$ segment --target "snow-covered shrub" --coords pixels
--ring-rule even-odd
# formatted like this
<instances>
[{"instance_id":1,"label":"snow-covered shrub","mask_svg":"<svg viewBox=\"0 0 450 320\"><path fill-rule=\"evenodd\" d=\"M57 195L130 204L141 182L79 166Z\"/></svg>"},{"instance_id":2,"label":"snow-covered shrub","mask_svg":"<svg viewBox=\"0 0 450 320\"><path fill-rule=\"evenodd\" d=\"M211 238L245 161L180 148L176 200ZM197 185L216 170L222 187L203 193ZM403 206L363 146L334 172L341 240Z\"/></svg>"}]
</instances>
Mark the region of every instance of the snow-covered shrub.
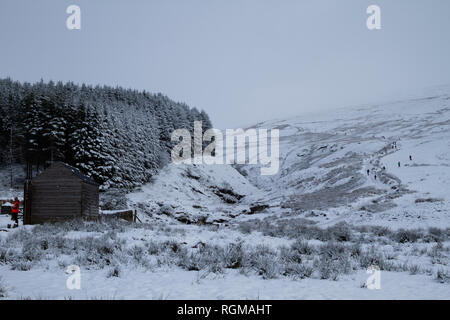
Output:
<instances>
[{"instance_id":1,"label":"snow-covered shrub","mask_svg":"<svg viewBox=\"0 0 450 320\"><path fill-rule=\"evenodd\" d=\"M348 247L349 253L352 258L357 258L361 255L362 251L361 245L358 243L353 243Z\"/></svg>"},{"instance_id":2,"label":"snow-covered shrub","mask_svg":"<svg viewBox=\"0 0 450 320\"><path fill-rule=\"evenodd\" d=\"M425 242L439 242L446 241L446 237L447 239L448 237L446 233L446 230L434 227L430 227L428 230L428 234L425 237Z\"/></svg>"},{"instance_id":3,"label":"snow-covered shrub","mask_svg":"<svg viewBox=\"0 0 450 320\"><path fill-rule=\"evenodd\" d=\"M17 270L24 271L30 270L33 266L41 260L44 255L43 249L41 248L39 240L34 242L28 237L28 233L24 232L18 232L18 235L13 236L9 235L5 242L0 243L0 264L9 264L13 270ZM24 236L24 243L19 243L15 242L22 236ZM12 240L9 243L8 240Z\"/></svg>"},{"instance_id":4,"label":"snow-covered shrub","mask_svg":"<svg viewBox=\"0 0 450 320\"><path fill-rule=\"evenodd\" d=\"M165 249L170 251L174 253L176 253L182 250L183 248L183 246L178 242L174 240L170 240L162 243L162 245Z\"/></svg>"},{"instance_id":5,"label":"snow-covered shrub","mask_svg":"<svg viewBox=\"0 0 450 320\"><path fill-rule=\"evenodd\" d=\"M285 246L281 246L278 248L279 254L280 262L284 264L295 263L300 263L303 261L302 256L301 254L293 250L289 247Z\"/></svg>"},{"instance_id":6,"label":"snow-covered shrub","mask_svg":"<svg viewBox=\"0 0 450 320\"><path fill-rule=\"evenodd\" d=\"M424 231L421 229L408 230L402 228L392 233L391 236L392 240L393 240L400 243L412 242L411 243L415 242L419 239L424 238Z\"/></svg>"},{"instance_id":7,"label":"snow-covered shrub","mask_svg":"<svg viewBox=\"0 0 450 320\"><path fill-rule=\"evenodd\" d=\"M390 229L386 227L382 226L374 226L372 227L372 231L376 236L380 237L384 236L388 236L390 233Z\"/></svg>"},{"instance_id":8,"label":"snow-covered shrub","mask_svg":"<svg viewBox=\"0 0 450 320\"><path fill-rule=\"evenodd\" d=\"M160 253L164 248L162 244L158 242L153 241L149 240L151 241L146 241L144 245L145 245L146 249L148 254L152 255L156 255Z\"/></svg>"},{"instance_id":9,"label":"snow-covered shrub","mask_svg":"<svg viewBox=\"0 0 450 320\"><path fill-rule=\"evenodd\" d=\"M57 250L61 250L62 253L68 252L65 250L68 246L68 239L67 239L61 235L56 235L54 236L49 238L49 246L50 248L54 248Z\"/></svg>"},{"instance_id":10,"label":"snow-covered shrub","mask_svg":"<svg viewBox=\"0 0 450 320\"><path fill-rule=\"evenodd\" d=\"M114 232L103 236L99 238L89 237L78 239L74 239L74 246L77 250L78 254L75 259L75 264L82 266L95 266L101 268L111 264L114 261L125 262L126 258L121 251L126 241L114 238Z\"/></svg>"},{"instance_id":11,"label":"snow-covered shrub","mask_svg":"<svg viewBox=\"0 0 450 320\"><path fill-rule=\"evenodd\" d=\"M223 256L224 264L225 268L229 268L234 269L242 267L245 256L245 255L242 242L237 242L239 243L231 243L226 246L224 250Z\"/></svg>"},{"instance_id":12,"label":"snow-covered shrub","mask_svg":"<svg viewBox=\"0 0 450 320\"><path fill-rule=\"evenodd\" d=\"M217 245L206 245L200 247L198 252L195 253L191 256L194 260L200 271L201 270L206 270L213 273L223 273L223 262L224 253L224 248Z\"/></svg>"},{"instance_id":13,"label":"snow-covered shrub","mask_svg":"<svg viewBox=\"0 0 450 320\"><path fill-rule=\"evenodd\" d=\"M21 245L25 242L30 241L33 239L33 234L28 230L23 228L19 228L19 229L12 233L8 234L7 238L6 239L6 244L10 246L17 245Z\"/></svg>"},{"instance_id":14,"label":"snow-covered shrub","mask_svg":"<svg viewBox=\"0 0 450 320\"><path fill-rule=\"evenodd\" d=\"M14 260L11 264L11 268L12 270L23 271L27 271L31 269L33 265L33 263L29 261L21 260Z\"/></svg>"},{"instance_id":15,"label":"snow-covered shrub","mask_svg":"<svg viewBox=\"0 0 450 320\"><path fill-rule=\"evenodd\" d=\"M319 258L315 258L313 266L314 266L314 269L318 271L321 280L322 279L330 279L337 280L339 276L340 272L339 261L334 261L329 258L324 256L320 256Z\"/></svg>"},{"instance_id":16,"label":"snow-covered shrub","mask_svg":"<svg viewBox=\"0 0 450 320\"><path fill-rule=\"evenodd\" d=\"M253 269L264 279L270 279L278 277L280 274L280 268L278 263L278 257L276 251L266 246L262 245L255 246L257 247L252 248L248 255L246 255L246 259L245 264Z\"/></svg>"},{"instance_id":17,"label":"snow-covered shrub","mask_svg":"<svg viewBox=\"0 0 450 320\"><path fill-rule=\"evenodd\" d=\"M192 253L185 252L184 251L182 255L178 255L177 260L177 265L182 268L189 271L199 271L201 270L201 266L199 264L199 260L196 254Z\"/></svg>"},{"instance_id":18,"label":"snow-covered shrub","mask_svg":"<svg viewBox=\"0 0 450 320\"><path fill-rule=\"evenodd\" d=\"M346 246L336 242L331 241L327 243L318 247L319 257L314 260L314 266L319 273L321 279L330 279L337 280L340 274L348 274L352 270L352 266L350 258L350 254Z\"/></svg>"},{"instance_id":19,"label":"snow-covered shrub","mask_svg":"<svg viewBox=\"0 0 450 320\"><path fill-rule=\"evenodd\" d=\"M312 246L306 241L301 239L297 239L291 246L291 249L299 254L304 255L310 255L314 253L315 252L315 248Z\"/></svg>"},{"instance_id":20,"label":"snow-covered shrub","mask_svg":"<svg viewBox=\"0 0 450 320\"><path fill-rule=\"evenodd\" d=\"M386 261L386 260L383 254L378 250L377 250L375 246L372 246L367 250L362 251L358 258L359 263L361 268L367 269L368 267L372 266L376 266L380 268L380 270L385 270L390 271L395 269L395 265L393 263Z\"/></svg>"},{"instance_id":21,"label":"snow-covered shrub","mask_svg":"<svg viewBox=\"0 0 450 320\"><path fill-rule=\"evenodd\" d=\"M244 234L250 234L252 231L252 226L250 222L245 222L247 221L240 223L238 227L239 231Z\"/></svg>"},{"instance_id":22,"label":"snow-covered shrub","mask_svg":"<svg viewBox=\"0 0 450 320\"><path fill-rule=\"evenodd\" d=\"M115 277L120 277L122 271L119 265L114 265L108 270L107 275L108 278Z\"/></svg>"},{"instance_id":23,"label":"snow-covered shrub","mask_svg":"<svg viewBox=\"0 0 450 320\"><path fill-rule=\"evenodd\" d=\"M442 243L438 243L432 247L430 251L427 252L427 254L430 258L431 256L431 262L434 264L447 264L449 259L444 253L444 247Z\"/></svg>"},{"instance_id":24,"label":"snow-covered shrub","mask_svg":"<svg viewBox=\"0 0 450 320\"><path fill-rule=\"evenodd\" d=\"M352 231L350 227L347 223L343 222L342 222L327 228L327 232L330 236L332 240L344 242L349 241L351 241L352 237Z\"/></svg>"},{"instance_id":25,"label":"snow-covered shrub","mask_svg":"<svg viewBox=\"0 0 450 320\"><path fill-rule=\"evenodd\" d=\"M355 229L354 227L344 222L342 222L324 229L315 226L315 222L304 218L292 218L290 219L281 219L273 221L267 220L262 221L256 220L250 220L243 222L239 225L239 230L244 233L249 233L254 230L261 231L264 235L276 237L286 237L292 239L297 239L302 238L308 240L317 240L325 242L331 240L343 242L348 242L352 240Z\"/></svg>"},{"instance_id":26,"label":"snow-covered shrub","mask_svg":"<svg viewBox=\"0 0 450 320\"><path fill-rule=\"evenodd\" d=\"M249 233L254 230L261 232L266 236L279 237L286 237L292 239L302 238L307 239L316 239L321 240L327 238L323 241L329 240L326 231L315 226L313 221L302 218L283 219L272 221L274 220L270 217L262 221L257 219L248 220L240 223L239 230L244 233Z\"/></svg>"},{"instance_id":27,"label":"snow-covered shrub","mask_svg":"<svg viewBox=\"0 0 450 320\"><path fill-rule=\"evenodd\" d=\"M7 288L5 283L2 277L0 275L0 299L2 298L6 298L8 296L7 293Z\"/></svg>"},{"instance_id":28,"label":"snow-covered shrub","mask_svg":"<svg viewBox=\"0 0 450 320\"><path fill-rule=\"evenodd\" d=\"M421 272L421 270L420 266L416 264L413 264L408 266L408 271L409 271L411 275L415 275Z\"/></svg>"},{"instance_id":29,"label":"snow-covered shrub","mask_svg":"<svg viewBox=\"0 0 450 320\"><path fill-rule=\"evenodd\" d=\"M63 235L64 234L71 231L96 232L106 232L112 230L119 232L124 232L129 229L132 224L130 222L120 219L106 219L105 221L89 222L79 218L72 219L62 222L50 223L46 223L34 226L31 232L30 236L35 237L42 237L46 235L52 235L60 233Z\"/></svg>"},{"instance_id":30,"label":"snow-covered shrub","mask_svg":"<svg viewBox=\"0 0 450 320\"><path fill-rule=\"evenodd\" d=\"M14 249L6 247L6 242L2 242L1 244L0 242L0 265L5 264L11 263L13 262L15 257L17 254Z\"/></svg>"},{"instance_id":31,"label":"snow-covered shrub","mask_svg":"<svg viewBox=\"0 0 450 320\"><path fill-rule=\"evenodd\" d=\"M132 248L128 249L127 255L130 256L132 260L129 262L132 262L143 267L149 268L150 264L150 263L146 255L146 251L144 247L135 245Z\"/></svg>"},{"instance_id":32,"label":"snow-covered shrub","mask_svg":"<svg viewBox=\"0 0 450 320\"><path fill-rule=\"evenodd\" d=\"M447 270L441 269L439 269L436 273L435 279L439 282L442 283L450 283L450 274Z\"/></svg>"},{"instance_id":33,"label":"snow-covered shrub","mask_svg":"<svg viewBox=\"0 0 450 320\"><path fill-rule=\"evenodd\" d=\"M320 255L325 255L330 257L333 258L341 256L347 254L347 247L343 244L333 241L329 241L328 243L322 244L318 246L318 251Z\"/></svg>"},{"instance_id":34,"label":"snow-covered shrub","mask_svg":"<svg viewBox=\"0 0 450 320\"><path fill-rule=\"evenodd\" d=\"M38 241L29 240L23 244L22 253L22 257L20 257L26 261L29 261L34 263L40 261L43 255L43 251L45 250ZM48 248L48 242L47 244L47 248Z\"/></svg>"},{"instance_id":35,"label":"snow-covered shrub","mask_svg":"<svg viewBox=\"0 0 450 320\"><path fill-rule=\"evenodd\" d=\"M298 279L303 279L311 277L314 271L313 267L303 263L299 264L300 263L289 263L284 265L283 271L283 275L293 277L291 278Z\"/></svg>"},{"instance_id":36,"label":"snow-covered shrub","mask_svg":"<svg viewBox=\"0 0 450 320\"><path fill-rule=\"evenodd\" d=\"M127 200L124 191L119 189L110 189L100 194L100 206L102 210L121 210L126 209L128 208L127 204Z\"/></svg>"}]
</instances>

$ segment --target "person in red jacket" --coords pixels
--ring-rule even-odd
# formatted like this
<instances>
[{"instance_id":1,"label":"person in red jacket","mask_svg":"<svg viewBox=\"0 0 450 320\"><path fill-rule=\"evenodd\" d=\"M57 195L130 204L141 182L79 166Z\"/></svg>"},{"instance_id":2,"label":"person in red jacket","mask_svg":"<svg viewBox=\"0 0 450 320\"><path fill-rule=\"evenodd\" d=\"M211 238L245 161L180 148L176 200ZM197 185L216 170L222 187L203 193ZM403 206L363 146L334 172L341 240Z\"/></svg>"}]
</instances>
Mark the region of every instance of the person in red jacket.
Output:
<instances>
[{"instance_id":1,"label":"person in red jacket","mask_svg":"<svg viewBox=\"0 0 450 320\"><path fill-rule=\"evenodd\" d=\"M12 220L15 221L15 227L18 226L18 217L20 202L18 198L16 197L15 197L11 212L12 216Z\"/></svg>"}]
</instances>

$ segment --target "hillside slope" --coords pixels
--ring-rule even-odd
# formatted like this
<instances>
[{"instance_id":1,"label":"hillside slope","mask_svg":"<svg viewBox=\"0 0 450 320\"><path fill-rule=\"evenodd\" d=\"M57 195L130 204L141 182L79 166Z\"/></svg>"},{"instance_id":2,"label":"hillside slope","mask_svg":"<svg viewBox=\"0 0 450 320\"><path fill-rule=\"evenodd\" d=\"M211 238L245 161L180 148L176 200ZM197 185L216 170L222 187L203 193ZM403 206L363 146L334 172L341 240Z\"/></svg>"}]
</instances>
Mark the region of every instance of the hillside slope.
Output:
<instances>
[{"instance_id":1,"label":"hillside slope","mask_svg":"<svg viewBox=\"0 0 450 320\"><path fill-rule=\"evenodd\" d=\"M237 188L254 202L262 202L271 207L264 212L282 216L286 214L299 216L311 219L324 226L344 221L356 224L367 224L388 225L392 227L421 227L450 225L450 194L448 190L450 179L450 97L447 91L436 95L379 105L340 109L336 111L305 115L290 119L269 121L257 124L251 128L280 129L280 170L275 176L261 176L259 165L244 165L238 169L245 177L238 174L232 167L223 165L220 171L227 174L217 173L219 166L212 169L206 185L220 185L224 176L233 176L227 182L231 189ZM161 183L150 184L143 188L148 197L170 202L176 198L178 202L202 206L211 214L216 214L216 205L210 203L215 199L197 192L196 197L190 196L192 189L191 184L195 184L197 189L205 186L202 182L207 180L188 177L165 185L166 189L161 187ZM180 175L178 171L171 172L173 166L169 166L155 181L170 179L166 176ZM231 205L228 210L237 216L241 209ZM137 201L137 195L131 195L130 199ZM209 166L203 166L201 170L207 172ZM164 190L165 197L160 195L160 190ZM139 199L144 199L145 195L141 193Z\"/></svg>"},{"instance_id":2,"label":"hillside slope","mask_svg":"<svg viewBox=\"0 0 450 320\"><path fill-rule=\"evenodd\" d=\"M250 213L251 207L257 205L255 198L262 193L230 165L204 165L168 164L155 178L153 182L143 186L140 190L128 195L131 206L137 206L144 212L153 217L166 217L173 218L186 223L223 223L244 213Z\"/></svg>"},{"instance_id":3,"label":"hillside slope","mask_svg":"<svg viewBox=\"0 0 450 320\"><path fill-rule=\"evenodd\" d=\"M370 223L388 222L390 226L416 224L421 226L449 223L448 211L450 196L447 190L450 179L450 98L448 93L424 98L397 102L385 105L343 109L339 112L264 123L258 127L277 127L281 129L280 154L280 171L276 176L264 177L257 175L256 168L247 167L252 181L259 187L266 190L271 201L279 201L281 205L298 213L327 212L326 221L335 222L343 220L359 223Z\"/></svg>"}]
</instances>

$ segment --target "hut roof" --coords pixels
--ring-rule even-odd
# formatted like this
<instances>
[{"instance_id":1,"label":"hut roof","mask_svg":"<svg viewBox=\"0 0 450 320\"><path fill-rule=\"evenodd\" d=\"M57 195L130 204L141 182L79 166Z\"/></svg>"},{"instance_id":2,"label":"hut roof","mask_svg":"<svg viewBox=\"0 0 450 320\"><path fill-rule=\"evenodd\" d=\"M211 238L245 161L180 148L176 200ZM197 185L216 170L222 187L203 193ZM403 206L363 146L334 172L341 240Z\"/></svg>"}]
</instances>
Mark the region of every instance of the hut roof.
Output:
<instances>
[{"instance_id":1,"label":"hut roof","mask_svg":"<svg viewBox=\"0 0 450 320\"><path fill-rule=\"evenodd\" d=\"M67 163L61 162L60 162L62 165L72 171L72 173L73 173L83 181L90 184L99 186L99 184L93 180L93 179L82 173L79 169L69 165Z\"/></svg>"},{"instance_id":2,"label":"hut roof","mask_svg":"<svg viewBox=\"0 0 450 320\"><path fill-rule=\"evenodd\" d=\"M71 171L71 173L84 182L92 185L99 186L99 184L93 180L93 179L82 173L79 169L72 166L66 163L60 161L53 163L48 169L43 172L42 172L32 179L38 178L48 170L56 166L61 166Z\"/></svg>"}]
</instances>

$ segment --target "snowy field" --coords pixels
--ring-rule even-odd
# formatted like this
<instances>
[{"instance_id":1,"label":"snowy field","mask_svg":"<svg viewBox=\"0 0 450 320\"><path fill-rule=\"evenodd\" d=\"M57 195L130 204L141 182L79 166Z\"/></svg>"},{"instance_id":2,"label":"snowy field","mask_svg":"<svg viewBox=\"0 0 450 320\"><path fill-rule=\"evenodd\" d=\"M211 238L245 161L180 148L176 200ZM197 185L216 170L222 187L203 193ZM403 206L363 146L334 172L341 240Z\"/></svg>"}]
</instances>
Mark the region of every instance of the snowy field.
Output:
<instances>
[{"instance_id":1,"label":"snowy field","mask_svg":"<svg viewBox=\"0 0 450 320\"><path fill-rule=\"evenodd\" d=\"M82 287L80 291L69 290L64 287L67 277L64 273L54 273L38 270L23 272L20 276L15 272L8 270L2 270L3 277L10 279L9 283L11 298L26 299L131 299L135 300L146 299L156 300L179 299L237 299L250 300L268 299L272 300L301 299L429 299L448 299L448 287L438 283L431 283L428 276L419 275L411 276L407 273L387 272L382 273L382 288L378 290L370 290L360 287L366 280L368 275L364 272L360 271L339 281L308 279L293 281L289 279L271 279L267 280L241 275L236 272L231 272L225 275L215 275L201 278L197 272L176 270L172 271L145 272L141 271L127 271L119 278L107 279L104 271L92 271L82 275Z\"/></svg>"},{"instance_id":2,"label":"snowy field","mask_svg":"<svg viewBox=\"0 0 450 320\"><path fill-rule=\"evenodd\" d=\"M278 128L280 132L280 171L275 176L260 176L260 167L252 165L235 167L224 165L168 165L148 184L127 195L128 207L137 208L142 224L113 221L96 224L79 222L7 229L8 217L0 216L0 297L16 299L340 299L450 299L450 101L449 90L420 98L379 105L351 108L259 123L254 128ZM72 264L81 266L82 290L67 290L65 269ZM381 269L381 286L379 290L370 290L364 285L368 276L365 269L374 265Z\"/></svg>"},{"instance_id":3,"label":"snowy field","mask_svg":"<svg viewBox=\"0 0 450 320\"><path fill-rule=\"evenodd\" d=\"M444 232L437 229L422 232L389 233L386 229L366 230L349 230L344 226L328 229L321 233L313 228L302 229L299 236L272 230L267 232L248 231L245 226L235 229L173 224L158 222L150 224L136 224L114 221L99 223L86 223L79 221L64 224L22 227L8 232L0 232L0 292L6 299L448 299L450 276L448 266L450 253L449 230ZM65 272L71 264L81 268L81 290L70 290L65 286L69 275ZM379 290L369 290L365 285L368 275L365 268L376 264L381 268ZM3 216L0 221L3 227L9 220Z\"/></svg>"}]
</instances>

